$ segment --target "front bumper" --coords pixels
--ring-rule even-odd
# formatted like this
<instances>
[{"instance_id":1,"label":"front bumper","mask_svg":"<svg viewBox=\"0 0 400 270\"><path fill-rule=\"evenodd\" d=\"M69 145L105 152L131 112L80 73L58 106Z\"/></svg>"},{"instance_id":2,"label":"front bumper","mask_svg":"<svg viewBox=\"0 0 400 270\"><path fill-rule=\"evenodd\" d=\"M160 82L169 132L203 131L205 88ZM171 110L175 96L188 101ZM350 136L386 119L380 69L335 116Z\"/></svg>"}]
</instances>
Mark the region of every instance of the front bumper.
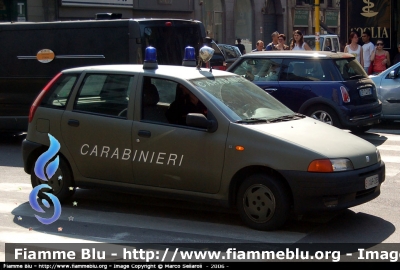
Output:
<instances>
[{"instance_id":1,"label":"front bumper","mask_svg":"<svg viewBox=\"0 0 400 270\"><path fill-rule=\"evenodd\" d=\"M382 160L380 163L364 168L352 171L328 173L316 173L293 171L279 171L287 180L293 193L294 212L301 213L329 210L328 211L344 209L365 203L372 200L380 195L380 186L385 180L385 164ZM375 187L369 189L365 189L365 181L366 177L372 176L377 174L379 177L379 184Z\"/></svg>"}]
</instances>

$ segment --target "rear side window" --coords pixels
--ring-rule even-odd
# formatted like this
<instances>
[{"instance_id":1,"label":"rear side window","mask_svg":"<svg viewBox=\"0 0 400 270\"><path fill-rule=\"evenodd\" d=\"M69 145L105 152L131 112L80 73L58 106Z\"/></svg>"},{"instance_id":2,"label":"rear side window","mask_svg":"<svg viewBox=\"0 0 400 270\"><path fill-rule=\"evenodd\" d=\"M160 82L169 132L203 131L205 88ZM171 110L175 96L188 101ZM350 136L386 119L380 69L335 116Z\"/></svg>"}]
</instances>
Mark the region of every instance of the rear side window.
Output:
<instances>
[{"instance_id":1,"label":"rear side window","mask_svg":"<svg viewBox=\"0 0 400 270\"><path fill-rule=\"evenodd\" d=\"M54 108L65 109L68 100L76 81L80 74L63 74L53 85L46 96L42 99L41 106Z\"/></svg>"},{"instance_id":2,"label":"rear side window","mask_svg":"<svg viewBox=\"0 0 400 270\"><path fill-rule=\"evenodd\" d=\"M74 105L74 110L117 117L126 118L127 114L126 114L129 98L129 94L133 80L133 76L114 74L87 74L81 86Z\"/></svg>"},{"instance_id":3,"label":"rear side window","mask_svg":"<svg viewBox=\"0 0 400 270\"><path fill-rule=\"evenodd\" d=\"M344 80L350 80L363 78L368 76L365 71L359 63L359 62L354 59L356 58L345 58L343 59L335 60L335 64L337 67Z\"/></svg>"}]
</instances>

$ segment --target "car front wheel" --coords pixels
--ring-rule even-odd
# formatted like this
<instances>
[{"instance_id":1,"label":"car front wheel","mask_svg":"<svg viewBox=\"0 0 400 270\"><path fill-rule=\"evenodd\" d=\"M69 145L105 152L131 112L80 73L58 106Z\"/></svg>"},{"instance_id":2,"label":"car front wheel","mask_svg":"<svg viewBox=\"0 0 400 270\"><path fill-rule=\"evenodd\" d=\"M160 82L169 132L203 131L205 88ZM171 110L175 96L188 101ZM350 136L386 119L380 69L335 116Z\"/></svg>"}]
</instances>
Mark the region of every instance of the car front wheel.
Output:
<instances>
[{"instance_id":1,"label":"car front wheel","mask_svg":"<svg viewBox=\"0 0 400 270\"><path fill-rule=\"evenodd\" d=\"M257 230L264 230L264 231L277 229L283 225L289 217L290 205L289 193L283 184L277 179L268 175L260 174L255 174L248 177L240 186L237 195L237 207L240 215L245 224L250 227Z\"/></svg>"}]
</instances>

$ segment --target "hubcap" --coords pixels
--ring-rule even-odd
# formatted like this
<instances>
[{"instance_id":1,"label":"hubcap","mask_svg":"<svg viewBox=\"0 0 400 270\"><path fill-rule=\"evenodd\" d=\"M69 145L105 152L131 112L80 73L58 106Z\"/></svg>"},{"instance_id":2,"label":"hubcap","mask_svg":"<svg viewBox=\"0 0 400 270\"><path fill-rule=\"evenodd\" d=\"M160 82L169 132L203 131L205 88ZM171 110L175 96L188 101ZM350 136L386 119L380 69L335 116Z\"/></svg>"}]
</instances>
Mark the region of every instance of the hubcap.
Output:
<instances>
[{"instance_id":1,"label":"hubcap","mask_svg":"<svg viewBox=\"0 0 400 270\"><path fill-rule=\"evenodd\" d=\"M248 188L244 194L243 201L243 206L247 216L253 221L259 223L263 223L269 220L273 217L276 207L275 198L273 194L270 189L263 185L257 184L258 185L253 185Z\"/></svg>"},{"instance_id":2,"label":"hubcap","mask_svg":"<svg viewBox=\"0 0 400 270\"><path fill-rule=\"evenodd\" d=\"M320 111L316 111L311 114L311 117L315 119L330 125L333 125L332 117L325 111L324 111L318 110Z\"/></svg>"}]
</instances>

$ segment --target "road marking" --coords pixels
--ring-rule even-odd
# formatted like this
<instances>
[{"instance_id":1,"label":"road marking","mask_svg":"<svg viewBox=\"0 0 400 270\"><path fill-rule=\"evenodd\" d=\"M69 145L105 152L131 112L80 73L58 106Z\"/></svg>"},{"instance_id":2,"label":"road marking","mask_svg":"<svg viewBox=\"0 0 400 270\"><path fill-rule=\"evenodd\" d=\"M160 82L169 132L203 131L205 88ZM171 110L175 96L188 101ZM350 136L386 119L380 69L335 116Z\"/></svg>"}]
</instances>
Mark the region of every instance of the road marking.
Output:
<instances>
[{"instance_id":1,"label":"road marking","mask_svg":"<svg viewBox=\"0 0 400 270\"><path fill-rule=\"evenodd\" d=\"M307 235L306 233L280 230L267 232L252 230L245 226L210 223L200 221L186 220L183 222L179 219L133 214L118 213L112 212L105 212L97 210L86 210L82 208L73 208L63 207L61 216L59 220L64 220L68 221L68 216L74 216L74 222L83 222L106 225L112 225L153 230L169 232L175 232L202 235L219 237L223 237L240 240L270 243L293 243L298 241L302 238ZM18 208L15 204L2 202L0 205L0 212L4 218L12 221L18 216L24 217L25 216L33 217L36 212L30 207L29 203L19 205ZM110 240L120 240L123 236L118 234ZM0 236L0 242L4 242L2 238ZM13 215L4 215L11 213Z\"/></svg>"},{"instance_id":2,"label":"road marking","mask_svg":"<svg viewBox=\"0 0 400 270\"><path fill-rule=\"evenodd\" d=\"M31 184L21 183L9 183L5 182L7 183L0 183L0 191L5 192L15 192L29 194L32 190L32 186Z\"/></svg>"},{"instance_id":3,"label":"road marking","mask_svg":"<svg viewBox=\"0 0 400 270\"><path fill-rule=\"evenodd\" d=\"M381 151L396 151L400 152L400 145L380 145L376 147Z\"/></svg>"}]
</instances>

